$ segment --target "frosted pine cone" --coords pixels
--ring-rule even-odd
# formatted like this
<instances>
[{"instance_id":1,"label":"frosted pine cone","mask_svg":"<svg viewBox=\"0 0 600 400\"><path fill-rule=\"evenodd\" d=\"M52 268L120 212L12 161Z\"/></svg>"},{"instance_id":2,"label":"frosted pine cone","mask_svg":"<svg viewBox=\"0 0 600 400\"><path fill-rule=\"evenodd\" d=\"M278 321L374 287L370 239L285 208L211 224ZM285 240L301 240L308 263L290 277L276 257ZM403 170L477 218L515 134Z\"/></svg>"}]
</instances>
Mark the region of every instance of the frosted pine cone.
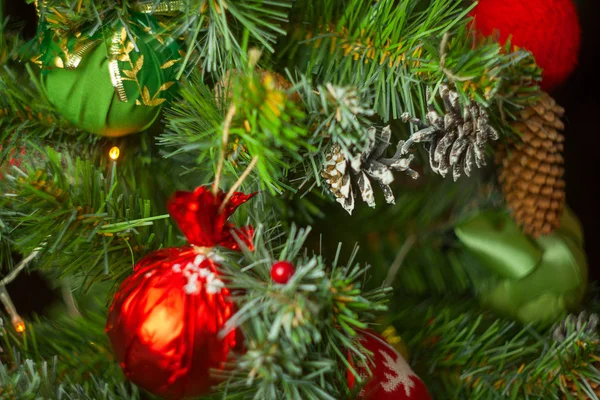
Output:
<instances>
[{"instance_id":1,"label":"frosted pine cone","mask_svg":"<svg viewBox=\"0 0 600 400\"><path fill-rule=\"evenodd\" d=\"M369 129L369 141L363 152L353 156L346 156L339 144L334 144L327 155L322 175L336 199L350 215L354 208L354 191L352 185L354 181L363 200L371 207L375 208L375 201L371 180L377 182L383 191L387 203L392 204L396 201L389 185L394 179L392 171L405 171L414 179L418 178L418 173L408 167L414 156L403 157L401 152L403 141L398 142L396 154L391 158L385 158L384 154L390 143L391 130L388 125L382 130L381 137L376 138L376 128Z\"/></svg>"},{"instance_id":2,"label":"frosted pine cone","mask_svg":"<svg viewBox=\"0 0 600 400\"><path fill-rule=\"evenodd\" d=\"M420 129L411 135L402 148L402 154L406 154L414 143L430 142L429 148L430 164L433 171L445 177L451 168L454 181L461 177L462 169L469 177L474 163L479 168L486 164L485 157L485 150L488 140L498 140L498 132L490 125L487 113L483 107L473 102L466 104L461 111L458 93L450 90L446 85L441 85L440 94L443 101L445 113L441 115L437 112L431 101L431 91L427 89L428 111L424 122L405 113L401 116L404 122L410 121Z\"/></svg>"},{"instance_id":3,"label":"frosted pine cone","mask_svg":"<svg viewBox=\"0 0 600 400\"><path fill-rule=\"evenodd\" d=\"M600 320L599 316L596 314L589 315L584 311L577 315L570 314L560 323L555 326L552 330L552 336L555 341L560 342L564 342L572 333L580 334L584 333L590 336L598 335L598 331Z\"/></svg>"},{"instance_id":4,"label":"frosted pine cone","mask_svg":"<svg viewBox=\"0 0 600 400\"><path fill-rule=\"evenodd\" d=\"M348 163L343 153L342 149L338 144L334 144L329 152L326 156L326 162L321 175L328 184L331 191L344 209L351 213L354 208L354 198L349 171L348 170Z\"/></svg>"}]
</instances>

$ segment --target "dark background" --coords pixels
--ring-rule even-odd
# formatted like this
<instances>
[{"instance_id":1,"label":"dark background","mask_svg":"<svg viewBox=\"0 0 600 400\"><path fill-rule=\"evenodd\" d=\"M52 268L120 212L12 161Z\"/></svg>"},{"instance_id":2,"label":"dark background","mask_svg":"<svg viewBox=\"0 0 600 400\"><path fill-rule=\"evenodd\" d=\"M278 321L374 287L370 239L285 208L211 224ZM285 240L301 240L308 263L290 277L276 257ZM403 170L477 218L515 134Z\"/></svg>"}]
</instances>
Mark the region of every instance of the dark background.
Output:
<instances>
[{"instance_id":1,"label":"dark background","mask_svg":"<svg viewBox=\"0 0 600 400\"><path fill-rule=\"evenodd\" d=\"M600 48L600 2L596 0L581 0L577 2L583 34L579 66L566 83L552 93L556 99L567 111L565 152L566 166L567 202L579 217L584 227L586 247L589 262L591 279L600 281L600 245L599 241L600 203L600 91L600 71L598 67Z\"/></svg>"},{"instance_id":2,"label":"dark background","mask_svg":"<svg viewBox=\"0 0 600 400\"><path fill-rule=\"evenodd\" d=\"M600 2L596 0L574 0L578 7L583 34L579 65L576 70L565 84L551 93L557 101L566 108L566 142L565 146L567 197L568 204L580 218L584 228L586 245L590 269L590 278L596 281L600 279L600 246L598 233L600 218L600 131L598 124L600 117L600 72L598 68L600 41ZM11 284L9 290L22 314L27 315L32 311L40 312L40 304L47 304L52 294L45 290L36 290L35 300L30 294L33 286L43 289L44 284L42 279L27 277L22 274L21 278ZM27 5L24 0L6 0L5 12L12 19L26 21L25 32L29 37L35 35L35 10L33 5Z\"/></svg>"}]
</instances>

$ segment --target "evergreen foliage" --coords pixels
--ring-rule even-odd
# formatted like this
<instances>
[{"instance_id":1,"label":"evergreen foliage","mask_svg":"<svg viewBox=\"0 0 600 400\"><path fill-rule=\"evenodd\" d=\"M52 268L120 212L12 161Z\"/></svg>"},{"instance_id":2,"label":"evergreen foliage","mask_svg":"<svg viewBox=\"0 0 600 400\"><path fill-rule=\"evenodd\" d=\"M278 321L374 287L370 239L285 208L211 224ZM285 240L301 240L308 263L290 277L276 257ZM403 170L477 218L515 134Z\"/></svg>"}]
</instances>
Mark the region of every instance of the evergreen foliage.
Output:
<instances>
[{"instance_id":1,"label":"evergreen foliage","mask_svg":"<svg viewBox=\"0 0 600 400\"><path fill-rule=\"evenodd\" d=\"M259 227L253 250L245 249L239 262L224 262L234 299L238 304L239 310L228 322L226 330L241 326L247 337L248 349L234 364L233 376L227 381L225 393L239 389L256 399L267 398L314 399L335 399L349 396L345 383L347 367L361 380L347 361L348 352L364 359L356 338L358 329L367 329L369 320L373 321L376 312L385 310L386 290L381 288L362 292L362 282L368 269L355 264L353 255L344 265L340 265L337 256L329 266L321 256L310 256L303 246L311 230L292 228L285 242L280 245L263 241L270 234ZM271 266L278 260L287 260L295 266L295 273L287 284L283 285L272 282L270 275ZM341 363L346 368L338 368Z\"/></svg>"},{"instance_id":2,"label":"evergreen foliage","mask_svg":"<svg viewBox=\"0 0 600 400\"><path fill-rule=\"evenodd\" d=\"M437 398L476 399L507 398L576 398L579 392L597 400L590 382L600 384L598 334L567 324L565 341L555 342L550 330L524 326L480 309L475 300L478 280L491 274L462 250L453 233L455 223L476 212L498 205L498 191L489 168L455 184L430 172L425 149L418 150L413 165L422 177L414 182L398 174L392 185L397 204L372 210L361 207L351 220L336 206L321 176L326 153L336 144L348 155L358 154L368 144L367 130L391 124L393 144L408 139L413 127L398 120L403 113L423 117L428 112L427 89L435 95L444 83L459 94L461 103L475 102L484 108L503 141L515 136L509 124L539 93L540 72L531 54L472 34L468 14L473 5L461 0L191 0L163 1L38 0L40 22L37 38L26 42L13 21L0 21L0 279L16 271L15 257L31 257L21 274L38 269L52 282L68 281L84 315L54 315L29 321L24 335L7 326L1 329L0 398L33 399L153 399L126 380L113 360L104 329L107 302L138 260L152 251L185 243L166 211L166 201L175 190L187 190L219 180L228 189L247 172L239 190L260 192L254 201L241 208L235 220L257 226L253 251L243 246L241 253L223 251L222 271L238 308L227 329L242 328L246 338L246 352L231 360L228 371L213 371L223 381L209 398L246 399L326 399L353 398L364 381L348 362L348 354L366 359L358 338L360 330L394 324L413 351L411 363ZM117 26L130 27L134 16L154 14L162 30L154 35L181 42L176 98L165 104L161 119L149 131L123 138L102 138L89 134L63 119L41 87L40 55L54 38L105 37ZM272 263L284 259L296 265L296 272L288 285L273 284L269 274ZM106 157L111 146L120 146L122 156L115 162ZM352 391L347 384L347 370L355 375L359 386ZM67 40L67 50L72 50L78 40ZM358 240L364 248L352 247Z\"/></svg>"}]
</instances>

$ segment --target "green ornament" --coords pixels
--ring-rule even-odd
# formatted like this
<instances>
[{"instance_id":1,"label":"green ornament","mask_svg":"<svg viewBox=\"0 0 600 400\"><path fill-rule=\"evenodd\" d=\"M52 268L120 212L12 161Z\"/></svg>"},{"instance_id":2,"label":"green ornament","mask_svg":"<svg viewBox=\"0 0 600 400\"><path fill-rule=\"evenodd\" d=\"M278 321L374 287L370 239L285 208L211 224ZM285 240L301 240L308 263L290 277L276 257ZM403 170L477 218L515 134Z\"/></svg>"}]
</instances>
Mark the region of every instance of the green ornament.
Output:
<instances>
[{"instance_id":1,"label":"green ornament","mask_svg":"<svg viewBox=\"0 0 600 400\"><path fill-rule=\"evenodd\" d=\"M45 65L42 74L42 83L47 97L65 119L81 129L104 136L117 137L142 131L150 127L158 117L164 104L170 97L170 90L174 86L179 54L179 46L167 36L162 37L152 32L160 30L153 16L139 14L135 23L130 24L129 34L125 28L116 29L106 39L92 37L80 38L73 46L73 38L53 37L51 44L46 46L40 58Z\"/></svg>"},{"instance_id":2,"label":"green ornament","mask_svg":"<svg viewBox=\"0 0 600 400\"><path fill-rule=\"evenodd\" d=\"M581 227L574 215L567 209L562 219L561 228L554 233L534 239L524 234L504 211L482 213L456 227L455 232L466 249L471 253L498 278L492 282L483 282L479 297L482 305L504 315L518 320L526 324L530 323L546 326L556 322L567 313L578 308L586 291L588 269L582 243L583 239Z\"/></svg>"}]
</instances>

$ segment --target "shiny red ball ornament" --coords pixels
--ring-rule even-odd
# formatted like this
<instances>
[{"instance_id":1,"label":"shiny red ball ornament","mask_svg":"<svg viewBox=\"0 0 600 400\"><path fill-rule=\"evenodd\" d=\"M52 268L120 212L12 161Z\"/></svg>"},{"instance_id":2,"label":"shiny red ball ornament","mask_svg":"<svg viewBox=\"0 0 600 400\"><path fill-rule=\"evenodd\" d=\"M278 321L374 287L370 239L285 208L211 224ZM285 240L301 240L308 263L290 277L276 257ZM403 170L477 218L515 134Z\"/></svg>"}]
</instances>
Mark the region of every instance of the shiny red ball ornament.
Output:
<instances>
[{"instance_id":1,"label":"shiny red ball ornament","mask_svg":"<svg viewBox=\"0 0 600 400\"><path fill-rule=\"evenodd\" d=\"M134 273L123 282L110 307L106 328L115 356L128 379L152 393L171 399L179 399L206 394L215 383L208 370L222 368L231 351L240 350L242 339L238 331L229 332L224 337L218 336L225 324L236 310L217 268L219 260L212 247L221 246L236 250L239 246L234 237L251 247L252 228L235 228L226 221L237 207L253 196L237 192L221 213L219 208L225 196L221 191L215 197L208 187L201 187L192 192L178 192L170 202L169 210L191 243L187 246L160 250L147 255L134 266Z\"/></svg>"},{"instance_id":2,"label":"shiny red ball ornament","mask_svg":"<svg viewBox=\"0 0 600 400\"><path fill-rule=\"evenodd\" d=\"M349 355L349 361L361 377L365 377L368 381L358 395L358 399L363 400L432 400L425 385L412 370L404 358L378 334L370 330L360 331L361 336L360 341L365 348L373 354L368 365L357 365ZM351 371L348 371L348 386L352 389L355 385L355 378ZM372 374L368 379L369 369Z\"/></svg>"},{"instance_id":3,"label":"shiny red ball ornament","mask_svg":"<svg viewBox=\"0 0 600 400\"><path fill-rule=\"evenodd\" d=\"M529 51L533 54L539 67L543 69L543 79L541 86L544 90L548 90L564 82L576 67L580 46L581 30L575 6L572 0L479 0L478 5L471 11L476 29L485 36L491 35L498 31L500 41L504 43L510 36L512 44Z\"/></svg>"},{"instance_id":4,"label":"shiny red ball ornament","mask_svg":"<svg viewBox=\"0 0 600 400\"><path fill-rule=\"evenodd\" d=\"M274 282L281 284L287 284L290 279L294 275L295 271L293 264L287 261L278 261L272 265L270 273L272 278Z\"/></svg>"}]
</instances>

